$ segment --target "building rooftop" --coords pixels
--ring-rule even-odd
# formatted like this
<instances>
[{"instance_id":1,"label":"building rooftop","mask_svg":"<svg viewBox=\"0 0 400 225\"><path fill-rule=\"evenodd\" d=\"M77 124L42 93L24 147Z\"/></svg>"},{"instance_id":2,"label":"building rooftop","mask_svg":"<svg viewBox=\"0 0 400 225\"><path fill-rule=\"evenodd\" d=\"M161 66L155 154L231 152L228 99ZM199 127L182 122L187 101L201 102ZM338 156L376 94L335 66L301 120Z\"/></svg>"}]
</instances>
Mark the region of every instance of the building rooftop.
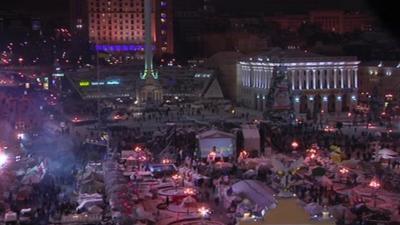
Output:
<instances>
[{"instance_id":1,"label":"building rooftop","mask_svg":"<svg viewBox=\"0 0 400 225\"><path fill-rule=\"evenodd\" d=\"M303 61L312 62L327 62L332 61L330 62L351 61L357 61L357 57L347 56L338 56L336 57L326 56L310 52L297 49L289 49L273 48L264 52L256 53L246 57L242 58L242 61L266 62L270 62L277 63L284 62L288 63L293 62L305 62Z\"/></svg>"},{"instance_id":2,"label":"building rooftop","mask_svg":"<svg viewBox=\"0 0 400 225\"><path fill-rule=\"evenodd\" d=\"M369 67L393 67L400 68L400 61L366 61L361 63L360 62L360 66Z\"/></svg>"},{"instance_id":3,"label":"building rooftop","mask_svg":"<svg viewBox=\"0 0 400 225\"><path fill-rule=\"evenodd\" d=\"M66 76L78 92L83 98L94 98L98 96L107 97L134 97L136 92L136 88L140 86L143 81L139 77L140 73L143 69L142 66L128 66L123 65L115 67L100 67L99 77L97 79L96 69L88 69L71 72L67 72ZM171 96L175 96L198 97L206 95L210 95L214 96L219 94L218 87L220 86L215 84L214 71L212 70L200 68L161 67L158 70L160 83L162 86L164 91L164 95ZM210 92L213 88L217 91Z\"/></svg>"}]
</instances>

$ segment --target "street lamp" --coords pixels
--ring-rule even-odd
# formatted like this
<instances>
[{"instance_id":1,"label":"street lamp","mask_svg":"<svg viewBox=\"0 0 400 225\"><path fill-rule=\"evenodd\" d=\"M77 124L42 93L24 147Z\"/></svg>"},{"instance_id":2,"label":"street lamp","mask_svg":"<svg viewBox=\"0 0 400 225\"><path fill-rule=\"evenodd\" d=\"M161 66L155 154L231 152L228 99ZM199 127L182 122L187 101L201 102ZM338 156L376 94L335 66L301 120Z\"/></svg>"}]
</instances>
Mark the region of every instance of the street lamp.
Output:
<instances>
[{"instance_id":1,"label":"street lamp","mask_svg":"<svg viewBox=\"0 0 400 225\"><path fill-rule=\"evenodd\" d=\"M215 162L217 155L218 154L214 151L211 151L208 155L207 160L208 162L213 163Z\"/></svg>"},{"instance_id":2,"label":"street lamp","mask_svg":"<svg viewBox=\"0 0 400 225\"><path fill-rule=\"evenodd\" d=\"M246 150L242 150L239 155L238 161L241 162L246 159L248 158L249 154Z\"/></svg>"},{"instance_id":3,"label":"street lamp","mask_svg":"<svg viewBox=\"0 0 400 225\"><path fill-rule=\"evenodd\" d=\"M343 167L343 168L340 169L339 172L344 175L348 173L350 171L348 169Z\"/></svg>"},{"instance_id":4,"label":"street lamp","mask_svg":"<svg viewBox=\"0 0 400 225\"><path fill-rule=\"evenodd\" d=\"M175 184L175 188L176 192L179 184L179 182L182 178L183 177L179 174L175 174L170 178L172 178Z\"/></svg>"},{"instance_id":5,"label":"street lamp","mask_svg":"<svg viewBox=\"0 0 400 225\"><path fill-rule=\"evenodd\" d=\"M207 208L203 206L199 208L198 211L202 219L201 225L202 224L204 224L204 220L210 213L210 209Z\"/></svg>"},{"instance_id":6,"label":"street lamp","mask_svg":"<svg viewBox=\"0 0 400 225\"><path fill-rule=\"evenodd\" d=\"M291 146L293 149L294 152L299 146L298 142L294 141L291 143Z\"/></svg>"},{"instance_id":7,"label":"street lamp","mask_svg":"<svg viewBox=\"0 0 400 225\"><path fill-rule=\"evenodd\" d=\"M374 197L374 209L376 206L377 196L376 191L380 188L381 184L380 185L379 181L374 178L374 179L371 180L369 184L369 188L370 186L373 190L374 189L373 195Z\"/></svg>"},{"instance_id":8,"label":"street lamp","mask_svg":"<svg viewBox=\"0 0 400 225\"><path fill-rule=\"evenodd\" d=\"M346 183L347 181L347 176L346 176L349 172L350 171L346 168L344 167L339 170L339 171L345 179Z\"/></svg>"},{"instance_id":9,"label":"street lamp","mask_svg":"<svg viewBox=\"0 0 400 225\"><path fill-rule=\"evenodd\" d=\"M136 146L134 149L135 152L139 152L142 151L142 150L140 146Z\"/></svg>"},{"instance_id":10,"label":"street lamp","mask_svg":"<svg viewBox=\"0 0 400 225\"><path fill-rule=\"evenodd\" d=\"M24 138L24 134L22 133L18 133L17 135L17 139L20 140L22 140Z\"/></svg>"},{"instance_id":11,"label":"street lamp","mask_svg":"<svg viewBox=\"0 0 400 225\"><path fill-rule=\"evenodd\" d=\"M162 162L162 164L170 164L171 162L171 160L169 159L163 159Z\"/></svg>"},{"instance_id":12,"label":"street lamp","mask_svg":"<svg viewBox=\"0 0 400 225\"><path fill-rule=\"evenodd\" d=\"M313 146L307 151L309 154L310 159L315 159L317 156L317 147L315 146Z\"/></svg>"},{"instance_id":13,"label":"street lamp","mask_svg":"<svg viewBox=\"0 0 400 225\"><path fill-rule=\"evenodd\" d=\"M185 188L184 190L184 194L190 196L196 195L195 194L195 190L192 188Z\"/></svg>"}]
</instances>

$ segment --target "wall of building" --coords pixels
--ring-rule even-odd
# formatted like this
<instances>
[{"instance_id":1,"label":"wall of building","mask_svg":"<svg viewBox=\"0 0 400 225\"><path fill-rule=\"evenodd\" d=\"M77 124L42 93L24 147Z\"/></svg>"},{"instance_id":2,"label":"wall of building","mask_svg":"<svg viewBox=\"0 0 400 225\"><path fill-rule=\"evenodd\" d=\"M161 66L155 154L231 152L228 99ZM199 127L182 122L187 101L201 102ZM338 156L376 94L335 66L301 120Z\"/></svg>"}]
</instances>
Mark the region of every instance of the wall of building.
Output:
<instances>
[{"instance_id":1,"label":"wall of building","mask_svg":"<svg viewBox=\"0 0 400 225\"><path fill-rule=\"evenodd\" d=\"M373 29L376 22L372 16L358 12L353 12L347 13L343 11L339 10L314 10L316 11L311 11L307 14L289 15L283 15L266 17L265 20L267 22L273 22L278 24L281 29L288 30L294 32L298 30L304 23L308 22L316 24L320 26L322 30L327 32L344 33L352 32L357 31L367 31Z\"/></svg>"},{"instance_id":2,"label":"wall of building","mask_svg":"<svg viewBox=\"0 0 400 225\"><path fill-rule=\"evenodd\" d=\"M390 94L394 96L398 96L400 89L399 90L400 82L400 67L399 63L395 62L378 62L373 64L369 63L361 64L359 71L359 77L360 83L359 93L363 95L366 99L369 94L370 96L375 88L378 91L378 95L383 99L385 95Z\"/></svg>"},{"instance_id":3,"label":"wall of building","mask_svg":"<svg viewBox=\"0 0 400 225\"><path fill-rule=\"evenodd\" d=\"M237 102L247 107L258 110L265 110L266 99L272 84L274 71L279 66L283 66L287 68L287 76L293 96L294 110L298 115L309 112L313 113L318 112L324 113L339 114L343 112L350 112L357 103L358 85L358 61L342 61L339 57L332 61L322 58L318 62L314 59L308 62L307 57L301 61L297 60L294 62L289 61L282 63L278 61L271 62L251 61L242 61L237 64Z\"/></svg>"},{"instance_id":4,"label":"wall of building","mask_svg":"<svg viewBox=\"0 0 400 225\"><path fill-rule=\"evenodd\" d=\"M88 0L88 15L89 39L92 43L104 45L130 45L134 44L140 46L144 43L144 0ZM172 7L172 0L165 0L157 1L153 0L153 11L152 32L157 54L166 53L172 54L174 50L173 46ZM134 50L141 51L140 47Z\"/></svg>"}]
</instances>

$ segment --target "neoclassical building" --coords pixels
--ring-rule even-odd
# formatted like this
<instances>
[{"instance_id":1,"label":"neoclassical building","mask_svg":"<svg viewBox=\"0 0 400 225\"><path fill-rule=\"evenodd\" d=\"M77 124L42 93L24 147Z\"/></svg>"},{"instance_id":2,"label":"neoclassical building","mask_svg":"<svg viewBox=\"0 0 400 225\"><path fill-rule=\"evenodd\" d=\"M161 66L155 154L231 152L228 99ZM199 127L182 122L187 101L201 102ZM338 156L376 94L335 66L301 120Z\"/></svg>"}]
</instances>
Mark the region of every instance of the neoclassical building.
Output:
<instances>
[{"instance_id":1,"label":"neoclassical building","mask_svg":"<svg viewBox=\"0 0 400 225\"><path fill-rule=\"evenodd\" d=\"M357 102L358 76L358 65L360 62L354 57L329 57L297 50L284 50L277 48L266 52L241 59L237 64L237 103L250 108L262 111L264 110L267 96L272 84L272 77L275 71L278 67L282 67L286 68L287 79L291 90L294 110L298 116L304 115L307 113L325 113L339 115L343 112L350 112Z\"/></svg>"}]
</instances>

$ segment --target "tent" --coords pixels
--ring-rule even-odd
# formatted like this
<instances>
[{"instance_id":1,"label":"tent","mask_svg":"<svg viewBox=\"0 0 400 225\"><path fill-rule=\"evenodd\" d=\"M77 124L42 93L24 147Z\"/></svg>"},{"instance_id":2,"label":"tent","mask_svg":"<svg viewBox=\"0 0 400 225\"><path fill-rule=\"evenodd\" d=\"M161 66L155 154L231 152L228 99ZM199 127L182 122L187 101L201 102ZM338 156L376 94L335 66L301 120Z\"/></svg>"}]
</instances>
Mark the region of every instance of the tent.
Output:
<instances>
[{"instance_id":1,"label":"tent","mask_svg":"<svg viewBox=\"0 0 400 225\"><path fill-rule=\"evenodd\" d=\"M198 140L200 148L201 156L202 158L206 158L213 148L214 147L216 147L217 153L218 156L227 157L234 157L236 154L236 136L230 133L228 133L221 131L213 129L206 131L195 136Z\"/></svg>"},{"instance_id":2,"label":"tent","mask_svg":"<svg viewBox=\"0 0 400 225\"><path fill-rule=\"evenodd\" d=\"M244 140L244 149L246 149L248 151L253 151L255 150L259 152L260 150L260 136L259 131L257 127L253 125L242 125L242 132Z\"/></svg>"},{"instance_id":3,"label":"tent","mask_svg":"<svg viewBox=\"0 0 400 225\"><path fill-rule=\"evenodd\" d=\"M136 218L139 220L146 220L153 221L154 223L155 219L155 218L153 214L147 211L145 211L144 207L142 205L138 205L135 211Z\"/></svg>"},{"instance_id":4,"label":"tent","mask_svg":"<svg viewBox=\"0 0 400 225\"><path fill-rule=\"evenodd\" d=\"M343 167L352 168L354 169L358 167L360 161L358 160L350 159L352 160L346 160L341 162L340 165Z\"/></svg>"},{"instance_id":5,"label":"tent","mask_svg":"<svg viewBox=\"0 0 400 225\"><path fill-rule=\"evenodd\" d=\"M313 216L316 215L321 214L323 210L323 207L316 203L313 202L308 204L303 208L308 212L308 214Z\"/></svg>"},{"instance_id":6,"label":"tent","mask_svg":"<svg viewBox=\"0 0 400 225\"><path fill-rule=\"evenodd\" d=\"M196 199L191 196L186 196L188 197L185 197L182 201L180 205L181 207L188 208L192 207L193 208L197 206L197 202Z\"/></svg>"},{"instance_id":7,"label":"tent","mask_svg":"<svg viewBox=\"0 0 400 225\"><path fill-rule=\"evenodd\" d=\"M96 205L95 205L88 207L88 208L87 210L89 214L101 214L103 211L104 210L100 207Z\"/></svg>"},{"instance_id":8,"label":"tent","mask_svg":"<svg viewBox=\"0 0 400 225\"><path fill-rule=\"evenodd\" d=\"M318 182L319 181L322 186L327 187L331 187L333 184L332 180L328 178L328 177L324 175L324 176L317 177Z\"/></svg>"},{"instance_id":9,"label":"tent","mask_svg":"<svg viewBox=\"0 0 400 225\"><path fill-rule=\"evenodd\" d=\"M294 225L298 224L305 225L317 224L322 225L334 225L336 222L329 220L321 220L323 221L316 220L312 220L307 212L300 204L298 199L294 198L282 198L278 200L278 204L276 208L269 210L265 215L263 220L255 222L251 220L241 221L240 220L239 225L280 225L289 224Z\"/></svg>"},{"instance_id":10,"label":"tent","mask_svg":"<svg viewBox=\"0 0 400 225\"><path fill-rule=\"evenodd\" d=\"M87 193L91 194L96 193L104 189L104 183L94 180L86 180L85 182L81 183L81 185L79 189L81 193Z\"/></svg>"},{"instance_id":11,"label":"tent","mask_svg":"<svg viewBox=\"0 0 400 225\"><path fill-rule=\"evenodd\" d=\"M377 158L384 159L390 159L394 158L399 155L398 153L392 150L385 148L382 149L377 152Z\"/></svg>"},{"instance_id":12,"label":"tent","mask_svg":"<svg viewBox=\"0 0 400 225\"><path fill-rule=\"evenodd\" d=\"M47 170L43 162L40 163L40 164L29 169L27 171L25 175L22 179L22 183L25 184L36 184L41 182L47 171Z\"/></svg>"},{"instance_id":13,"label":"tent","mask_svg":"<svg viewBox=\"0 0 400 225\"><path fill-rule=\"evenodd\" d=\"M317 167L313 169L312 170L312 175L316 177L320 176L324 176L326 172L326 169L322 167Z\"/></svg>"},{"instance_id":14,"label":"tent","mask_svg":"<svg viewBox=\"0 0 400 225\"><path fill-rule=\"evenodd\" d=\"M208 85L206 86L201 95L203 98L210 99L223 99L224 97L224 96L219 83L217 79L212 79Z\"/></svg>"},{"instance_id":15,"label":"tent","mask_svg":"<svg viewBox=\"0 0 400 225\"><path fill-rule=\"evenodd\" d=\"M244 197L248 199L252 202L252 203L262 209L270 209L275 207L276 205L276 200L273 195L275 195L274 194L273 190L267 187L267 186L260 182L255 180L242 180L232 185L232 190L234 194L246 196Z\"/></svg>"}]
</instances>

